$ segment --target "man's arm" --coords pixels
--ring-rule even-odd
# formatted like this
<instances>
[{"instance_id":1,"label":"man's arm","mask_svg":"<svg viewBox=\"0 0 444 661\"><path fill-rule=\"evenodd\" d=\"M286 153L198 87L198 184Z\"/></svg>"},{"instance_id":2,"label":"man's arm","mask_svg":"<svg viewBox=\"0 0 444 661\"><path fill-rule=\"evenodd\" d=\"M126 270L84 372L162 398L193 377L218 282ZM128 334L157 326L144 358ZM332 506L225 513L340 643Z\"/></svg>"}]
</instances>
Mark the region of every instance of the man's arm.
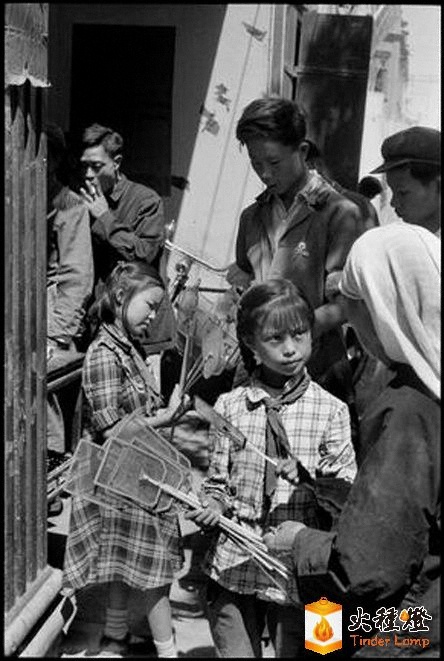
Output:
<instances>
[{"instance_id":1,"label":"man's arm","mask_svg":"<svg viewBox=\"0 0 444 661\"><path fill-rule=\"evenodd\" d=\"M153 191L142 185L138 186L130 183L133 187L131 192L121 204L118 214L111 209L102 191L98 188L94 193L83 191L83 197L93 219L91 230L92 234L100 241L108 244L126 261L141 259L152 263L164 242L164 209L162 199Z\"/></svg>"},{"instance_id":2,"label":"man's arm","mask_svg":"<svg viewBox=\"0 0 444 661\"><path fill-rule=\"evenodd\" d=\"M329 217L327 242L328 250L325 262L325 285L324 298L329 300L315 310L315 322L313 334L314 339L323 333L340 326L347 321L344 306L340 297L336 298L331 295L334 288L334 281L339 278L349 252L354 242L362 232L362 223L359 207L344 197L334 203Z\"/></svg>"},{"instance_id":3,"label":"man's arm","mask_svg":"<svg viewBox=\"0 0 444 661\"><path fill-rule=\"evenodd\" d=\"M314 340L324 333L340 326L347 321L344 306L337 302L329 302L315 309L315 318L312 336Z\"/></svg>"},{"instance_id":4,"label":"man's arm","mask_svg":"<svg viewBox=\"0 0 444 661\"><path fill-rule=\"evenodd\" d=\"M128 224L121 222L110 209L96 219L91 228L92 233L102 241L104 241L113 247L126 262L136 259L142 259L152 263L164 241L164 222L163 203L161 198L146 199L137 210L133 210L134 217L128 215L126 220Z\"/></svg>"},{"instance_id":5,"label":"man's arm","mask_svg":"<svg viewBox=\"0 0 444 661\"><path fill-rule=\"evenodd\" d=\"M48 320L48 338L60 340L69 343L79 330L82 319L85 313L84 306L92 291L93 286L94 272L88 211L84 204L80 202L72 206L58 211L54 224L54 228L57 234L57 244L59 255L59 264L57 276L55 303Z\"/></svg>"}]
</instances>

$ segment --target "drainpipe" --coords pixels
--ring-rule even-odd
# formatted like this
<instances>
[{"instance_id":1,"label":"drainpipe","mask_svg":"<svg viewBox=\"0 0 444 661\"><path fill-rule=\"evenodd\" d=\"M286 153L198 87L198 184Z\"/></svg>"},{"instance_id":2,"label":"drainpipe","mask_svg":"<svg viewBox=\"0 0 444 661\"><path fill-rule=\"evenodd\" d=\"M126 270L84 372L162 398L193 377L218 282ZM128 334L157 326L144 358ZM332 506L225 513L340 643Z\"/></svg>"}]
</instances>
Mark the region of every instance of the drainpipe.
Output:
<instances>
[{"instance_id":1,"label":"drainpipe","mask_svg":"<svg viewBox=\"0 0 444 661\"><path fill-rule=\"evenodd\" d=\"M59 595L59 600L55 608L28 644L19 655L19 658L25 657L40 658L45 657L58 636L63 629L66 632L75 616L77 610L72 600L68 597Z\"/></svg>"},{"instance_id":2,"label":"drainpipe","mask_svg":"<svg viewBox=\"0 0 444 661\"><path fill-rule=\"evenodd\" d=\"M48 566L48 575L32 597L19 612L19 613L5 629L4 644L4 652L5 656L9 656L13 654L17 648L21 645L26 637L51 604L60 591L62 582L62 571Z\"/></svg>"}]
</instances>

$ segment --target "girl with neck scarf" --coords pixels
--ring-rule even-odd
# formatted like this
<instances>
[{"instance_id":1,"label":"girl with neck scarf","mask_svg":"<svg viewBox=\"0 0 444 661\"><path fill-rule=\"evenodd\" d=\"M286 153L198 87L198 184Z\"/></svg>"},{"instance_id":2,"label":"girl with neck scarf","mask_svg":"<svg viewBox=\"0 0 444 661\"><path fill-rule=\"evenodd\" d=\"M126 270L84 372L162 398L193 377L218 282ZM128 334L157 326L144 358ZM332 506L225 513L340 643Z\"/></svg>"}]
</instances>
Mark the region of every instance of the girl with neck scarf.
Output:
<instances>
[{"instance_id":1,"label":"girl with neck scarf","mask_svg":"<svg viewBox=\"0 0 444 661\"><path fill-rule=\"evenodd\" d=\"M364 445L357 476L334 531L324 532L289 520L263 538L270 551L290 553L300 600L307 603L320 599L319 585L327 598L344 606L345 623L353 633L344 637L343 646L349 655L380 655L378 649L359 646L359 635L369 639L383 629L378 623L377 615L407 613L407 620L397 620L385 636L386 655L412 655L410 639L421 631L427 642L427 653L436 656L439 642L440 512L440 240L420 226L395 223L370 230L357 240L349 253L339 286L349 319L365 348L395 371L394 379L368 408L361 422L361 434ZM359 608L369 614L366 628L353 627Z\"/></svg>"},{"instance_id":2,"label":"girl with neck scarf","mask_svg":"<svg viewBox=\"0 0 444 661\"><path fill-rule=\"evenodd\" d=\"M202 509L186 516L202 526L215 525L219 513L230 511L242 525L261 536L267 529L289 519L299 520L313 526L320 525L312 490L305 485L319 476L336 478L348 488L356 473L356 463L351 438L350 418L347 405L312 381L305 366L311 355L311 338L314 316L313 310L294 284L287 280L276 279L252 286L239 300L237 331L244 364L250 376L249 383L220 396L215 406L216 411L242 432L247 441L243 448L235 447L227 436L210 431L215 443L208 475L201 489ZM222 535L214 537L208 553L205 570L209 578L204 599L215 645L221 657L260 657L263 626L265 617L277 657L297 657L304 645L303 625L304 611L301 604L295 605L284 592L279 593L272 581L253 560L227 537ZM276 465L264 459L266 453Z\"/></svg>"}]
</instances>

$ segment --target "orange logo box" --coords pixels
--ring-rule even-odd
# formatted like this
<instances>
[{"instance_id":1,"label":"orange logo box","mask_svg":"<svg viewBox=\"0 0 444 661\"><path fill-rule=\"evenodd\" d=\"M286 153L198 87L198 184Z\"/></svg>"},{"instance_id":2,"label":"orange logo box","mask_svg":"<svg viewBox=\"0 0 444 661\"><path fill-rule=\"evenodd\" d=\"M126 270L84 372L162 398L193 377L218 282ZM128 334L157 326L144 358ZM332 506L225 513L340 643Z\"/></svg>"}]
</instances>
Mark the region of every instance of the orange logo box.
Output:
<instances>
[{"instance_id":1,"label":"orange logo box","mask_svg":"<svg viewBox=\"0 0 444 661\"><path fill-rule=\"evenodd\" d=\"M331 602L325 597L321 597L318 601L305 606L305 648L323 655L342 648L342 605Z\"/></svg>"}]
</instances>

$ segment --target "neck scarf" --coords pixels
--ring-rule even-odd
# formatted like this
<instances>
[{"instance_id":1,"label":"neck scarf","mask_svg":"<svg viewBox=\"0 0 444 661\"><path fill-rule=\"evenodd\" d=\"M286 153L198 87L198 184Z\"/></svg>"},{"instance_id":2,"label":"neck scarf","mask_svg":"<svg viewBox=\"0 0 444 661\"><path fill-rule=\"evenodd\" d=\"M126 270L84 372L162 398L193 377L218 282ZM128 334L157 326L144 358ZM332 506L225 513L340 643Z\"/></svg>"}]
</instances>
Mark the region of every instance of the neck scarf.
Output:
<instances>
[{"instance_id":1,"label":"neck scarf","mask_svg":"<svg viewBox=\"0 0 444 661\"><path fill-rule=\"evenodd\" d=\"M294 403L298 399L305 393L311 380L306 370L304 374L297 382L290 381L283 390L277 397L265 397L256 402L248 401L248 409L253 410L264 404L266 415L266 454L271 458L283 458L290 457L292 454L290 446L280 413L283 406ZM275 468L270 462L266 462L264 492L266 498L266 502L269 502L275 490L277 481L275 472Z\"/></svg>"},{"instance_id":2,"label":"neck scarf","mask_svg":"<svg viewBox=\"0 0 444 661\"><path fill-rule=\"evenodd\" d=\"M440 256L441 242L433 233L419 226L402 222L395 222L388 225L370 229L357 239L350 250L339 285L340 290L347 298L363 300L371 316L375 331L388 357L394 362L410 365L419 378L434 396L440 398L441 308L440 290L441 286Z\"/></svg>"}]
</instances>

